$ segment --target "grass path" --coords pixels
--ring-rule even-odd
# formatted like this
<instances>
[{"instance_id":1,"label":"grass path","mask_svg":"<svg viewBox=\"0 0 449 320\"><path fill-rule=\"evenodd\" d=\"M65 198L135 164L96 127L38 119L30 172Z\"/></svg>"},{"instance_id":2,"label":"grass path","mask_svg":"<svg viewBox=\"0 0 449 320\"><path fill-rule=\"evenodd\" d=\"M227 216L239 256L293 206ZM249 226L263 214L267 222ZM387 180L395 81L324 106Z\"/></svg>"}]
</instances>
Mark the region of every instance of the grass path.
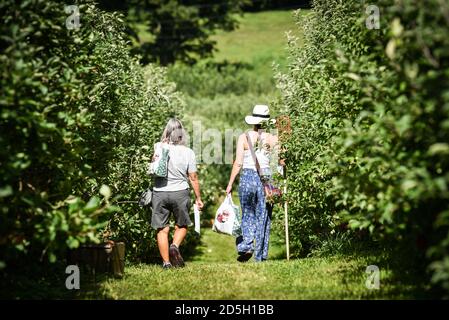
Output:
<instances>
[{"instance_id":1,"label":"grass path","mask_svg":"<svg viewBox=\"0 0 449 320\"><path fill-rule=\"evenodd\" d=\"M381 275L381 290L368 290L365 285L367 275L365 271L367 265L379 263L374 256L352 256L346 257L338 256L327 258L309 258L290 260L273 260L262 263L249 262L242 264L235 261L233 238L216 234L209 230L204 230L201 254L187 263L184 269L162 270L159 265L138 265L127 267L125 276L122 280L108 279L100 284L95 294L95 298L118 299L159 299L163 300L178 299L233 299L334 299L359 299L410 298L414 288L401 285L400 290L397 282L392 281L390 272L384 269Z\"/></svg>"}]
</instances>

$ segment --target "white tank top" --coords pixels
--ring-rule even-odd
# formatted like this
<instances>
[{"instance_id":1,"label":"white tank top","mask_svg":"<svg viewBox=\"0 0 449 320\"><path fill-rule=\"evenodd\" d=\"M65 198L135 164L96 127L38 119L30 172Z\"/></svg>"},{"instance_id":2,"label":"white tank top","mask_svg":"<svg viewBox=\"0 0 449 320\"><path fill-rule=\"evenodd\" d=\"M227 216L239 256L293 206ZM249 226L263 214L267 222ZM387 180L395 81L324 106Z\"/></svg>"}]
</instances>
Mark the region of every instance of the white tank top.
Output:
<instances>
[{"instance_id":1,"label":"white tank top","mask_svg":"<svg viewBox=\"0 0 449 320\"><path fill-rule=\"evenodd\" d=\"M251 142L255 151L255 153L261 169L271 168L270 167L270 159L271 155L270 151L265 149L266 148L257 148L254 146L254 142L250 135ZM242 169L250 169L257 170L250 149L246 149L248 150L244 150L243 161ZM259 140L261 140L262 144L263 146L264 144L264 140L260 134L259 136Z\"/></svg>"}]
</instances>

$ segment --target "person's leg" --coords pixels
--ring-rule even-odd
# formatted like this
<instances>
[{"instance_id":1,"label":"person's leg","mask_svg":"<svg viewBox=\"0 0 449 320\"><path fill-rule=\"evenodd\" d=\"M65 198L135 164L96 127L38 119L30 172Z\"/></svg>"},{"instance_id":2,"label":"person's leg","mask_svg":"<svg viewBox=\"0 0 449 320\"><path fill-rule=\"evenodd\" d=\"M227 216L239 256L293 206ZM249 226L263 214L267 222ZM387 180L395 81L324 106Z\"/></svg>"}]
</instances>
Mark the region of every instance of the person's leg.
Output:
<instances>
[{"instance_id":1,"label":"person's leg","mask_svg":"<svg viewBox=\"0 0 449 320\"><path fill-rule=\"evenodd\" d=\"M161 257L163 261L164 265L169 263L169 242L168 238L169 234L169 218L170 212L165 200L166 196L165 192L153 192L152 205L152 211L151 224L153 228L157 230L157 239L158 247Z\"/></svg>"},{"instance_id":2,"label":"person's leg","mask_svg":"<svg viewBox=\"0 0 449 320\"><path fill-rule=\"evenodd\" d=\"M187 233L187 227L185 226L181 226L175 225L175 232L172 244L170 246L169 251L169 255L170 263L175 267L184 267L185 263L180 252L179 247L184 239Z\"/></svg>"},{"instance_id":3,"label":"person's leg","mask_svg":"<svg viewBox=\"0 0 449 320\"><path fill-rule=\"evenodd\" d=\"M242 212L242 220L241 224L242 232L242 237L237 238L237 251L240 253L251 251L252 253L254 250L254 242L256 234L256 214L255 210L256 206L255 189L255 176L244 172L240 178L239 191L239 195Z\"/></svg>"},{"instance_id":4,"label":"person's leg","mask_svg":"<svg viewBox=\"0 0 449 320\"><path fill-rule=\"evenodd\" d=\"M178 191L170 193L170 202L173 207L173 212L176 220L175 229L172 245L170 246L169 253L170 260L173 266L178 267L184 267L185 265L184 261L180 252L179 248L185 238L187 234L187 226L191 224L191 221L189 216L190 206L190 193L188 189L186 190Z\"/></svg>"},{"instance_id":5,"label":"person's leg","mask_svg":"<svg viewBox=\"0 0 449 320\"><path fill-rule=\"evenodd\" d=\"M267 216L266 204L264 190L262 183L259 183L257 189L256 214L257 225L256 232L255 257L255 261L262 261L263 255L263 251L266 243L265 235Z\"/></svg>"},{"instance_id":6,"label":"person's leg","mask_svg":"<svg viewBox=\"0 0 449 320\"><path fill-rule=\"evenodd\" d=\"M187 234L187 227L185 226L181 226L175 225L175 230L172 243L173 244L177 246L179 249L179 247L185 238Z\"/></svg>"},{"instance_id":7,"label":"person's leg","mask_svg":"<svg viewBox=\"0 0 449 320\"><path fill-rule=\"evenodd\" d=\"M182 243L187 234L187 226L191 224L190 216L189 216L191 204L190 195L189 189L186 190L176 191L169 193L169 202L172 207L175 220L175 230L172 243L179 247Z\"/></svg>"},{"instance_id":8,"label":"person's leg","mask_svg":"<svg viewBox=\"0 0 449 320\"><path fill-rule=\"evenodd\" d=\"M273 206L273 204L267 203L266 206L266 211L264 225L262 232L263 236L262 243L263 250L262 248L262 261L267 260L268 256L269 244L271 225Z\"/></svg>"},{"instance_id":9,"label":"person's leg","mask_svg":"<svg viewBox=\"0 0 449 320\"><path fill-rule=\"evenodd\" d=\"M160 254L164 263L165 264L170 262L169 257L169 242L168 238L169 232L169 227L165 227L165 228L158 229L157 237L157 241Z\"/></svg>"}]
</instances>

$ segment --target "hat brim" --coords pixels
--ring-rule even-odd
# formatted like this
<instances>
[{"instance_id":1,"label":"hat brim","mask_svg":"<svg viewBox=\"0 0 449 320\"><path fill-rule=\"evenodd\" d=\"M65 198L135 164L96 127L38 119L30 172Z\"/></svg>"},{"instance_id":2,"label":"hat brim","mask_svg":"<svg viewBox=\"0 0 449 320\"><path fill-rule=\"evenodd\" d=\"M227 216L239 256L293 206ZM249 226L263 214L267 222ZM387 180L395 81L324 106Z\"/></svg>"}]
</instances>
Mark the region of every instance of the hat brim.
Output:
<instances>
[{"instance_id":1,"label":"hat brim","mask_svg":"<svg viewBox=\"0 0 449 320\"><path fill-rule=\"evenodd\" d=\"M248 124L252 125L259 124L268 120L270 119L268 118L264 118L252 116L246 116L245 118L245 122Z\"/></svg>"}]
</instances>

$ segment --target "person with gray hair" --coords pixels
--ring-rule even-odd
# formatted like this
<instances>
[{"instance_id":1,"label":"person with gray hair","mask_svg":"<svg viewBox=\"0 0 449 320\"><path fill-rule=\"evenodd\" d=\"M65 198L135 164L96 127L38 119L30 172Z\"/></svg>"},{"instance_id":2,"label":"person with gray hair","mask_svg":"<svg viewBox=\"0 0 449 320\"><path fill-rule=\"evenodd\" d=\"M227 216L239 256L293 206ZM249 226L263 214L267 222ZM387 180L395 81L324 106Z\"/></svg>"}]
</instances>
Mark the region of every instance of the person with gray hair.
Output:
<instances>
[{"instance_id":1,"label":"person with gray hair","mask_svg":"<svg viewBox=\"0 0 449 320\"><path fill-rule=\"evenodd\" d=\"M155 177L154 180L152 204L152 213L151 224L153 228L157 230L157 240L159 251L163 261L163 268L166 269L173 267L183 267L185 264L180 252L179 248L187 233L187 227L192 224L189 216L190 208L190 197L189 180L194 192L196 199L195 203L201 211L203 204L200 193L200 186L197 173L196 157L192 149L186 146L187 142L187 137L181 121L175 118L171 118L168 122L163 132L160 142L168 144L169 152L169 156L166 177ZM175 230L172 243L169 247L169 219L172 212L175 219ZM154 145L156 150L157 144Z\"/></svg>"}]
</instances>

